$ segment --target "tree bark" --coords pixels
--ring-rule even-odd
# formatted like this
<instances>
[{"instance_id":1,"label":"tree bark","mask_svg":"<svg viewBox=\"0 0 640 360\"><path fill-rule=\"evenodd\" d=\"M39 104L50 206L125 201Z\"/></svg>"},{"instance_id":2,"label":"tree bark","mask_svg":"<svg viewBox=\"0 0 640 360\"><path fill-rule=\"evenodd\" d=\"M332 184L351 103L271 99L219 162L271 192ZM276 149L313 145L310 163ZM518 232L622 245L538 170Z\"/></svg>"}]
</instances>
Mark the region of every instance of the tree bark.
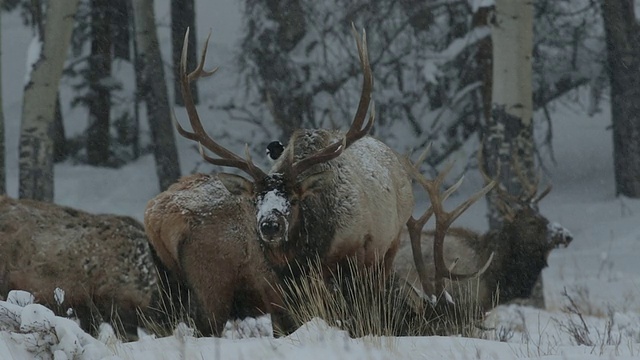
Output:
<instances>
[{"instance_id":1,"label":"tree bark","mask_svg":"<svg viewBox=\"0 0 640 360\"><path fill-rule=\"evenodd\" d=\"M196 66L197 55L195 19L195 7L194 0L171 0L171 21L172 43L173 72L174 78L174 100L176 105L184 106L184 102L182 98L180 80L179 65L185 32L188 27L191 29L188 40L187 69L194 69ZM196 83L194 82L190 85L194 103L199 104L199 98Z\"/></svg>"},{"instance_id":2,"label":"tree bark","mask_svg":"<svg viewBox=\"0 0 640 360\"><path fill-rule=\"evenodd\" d=\"M53 145L53 160L55 164L62 161L66 158L68 154L68 150L65 133L64 125L59 93L57 95L54 120L52 131Z\"/></svg>"},{"instance_id":3,"label":"tree bark","mask_svg":"<svg viewBox=\"0 0 640 360\"><path fill-rule=\"evenodd\" d=\"M498 0L495 4L495 19L492 24L493 67L491 116L487 120L483 133L483 149L485 168L490 176L499 175L500 183L512 194L522 194L522 177L529 180L533 172L534 162L534 151L532 117L532 71L531 62L533 31L533 3L529 0ZM495 203L495 198L492 194L489 198L489 220L491 228L500 228L503 219Z\"/></svg>"},{"instance_id":4,"label":"tree bark","mask_svg":"<svg viewBox=\"0 0 640 360\"><path fill-rule=\"evenodd\" d=\"M138 46L139 66L142 84L138 84L147 107L147 116L151 130L156 164L156 170L161 191L165 190L180 177L180 169L168 97L167 86L165 80L164 68L157 36L153 4L153 0L135 0L134 5L134 17L136 25L136 39Z\"/></svg>"},{"instance_id":5,"label":"tree bark","mask_svg":"<svg viewBox=\"0 0 640 360\"><path fill-rule=\"evenodd\" d=\"M491 113L483 130L483 152L484 168L490 176L498 178L500 185L510 194L517 196L523 195L524 182L531 184L535 173L533 129L532 115L533 111L532 73L533 23L533 2L529 0L495 0L495 17L491 23L492 33L491 39L493 59L491 89L492 104ZM500 213L496 192L492 191L487 197L489 225L491 229L499 229L502 225L504 214ZM529 302L538 307L544 307L544 300L542 292L541 276Z\"/></svg>"},{"instance_id":6,"label":"tree bark","mask_svg":"<svg viewBox=\"0 0 640 360\"><path fill-rule=\"evenodd\" d=\"M605 0L601 3L606 37L608 72L610 83L611 112L613 129L615 188L616 194L636 198L640 197L640 104L638 100L640 96L640 27L636 21L633 0Z\"/></svg>"},{"instance_id":7,"label":"tree bark","mask_svg":"<svg viewBox=\"0 0 640 360\"><path fill-rule=\"evenodd\" d=\"M111 0L91 0L91 54L89 60L89 94L88 98L89 122L86 147L88 164L96 166L104 166L109 163L110 147L110 110L111 106L110 93L110 88L107 81L111 75L112 52L111 15Z\"/></svg>"},{"instance_id":8,"label":"tree bark","mask_svg":"<svg viewBox=\"0 0 640 360\"><path fill-rule=\"evenodd\" d=\"M5 149L5 139L4 114L2 102L2 90L0 86L0 195L6 194L6 172ZM0 0L0 8L4 7L4 1ZM2 80L1 71L0 72L0 84L2 84ZM0 66L2 57L0 53ZM1 41L0 43L0 50L1 48ZM1 28L1 22L0 24L0 30ZM1 30L0 33L1 36Z\"/></svg>"},{"instance_id":9,"label":"tree bark","mask_svg":"<svg viewBox=\"0 0 640 360\"><path fill-rule=\"evenodd\" d=\"M128 25L131 33L133 34L132 39L133 60L132 61L135 74L135 81L136 87L134 91L134 117L131 131L133 132L132 137L132 148L133 158L136 159L140 157L140 130L140 106L143 88L144 87L140 69L140 59L137 40L135 35L136 29L135 20L133 14L133 5L131 1L126 1L129 23Z\"/></svg>"},{"instance_id":10,"label":"tree bark","mask_svg":"<svg viewBox=\"0 0 640 360\"><path fill-rule=\"evenodd\" d=\"M74 19L79 0L49 1L46 12L46 21L43 32L44 38L39 37L34 38L35 44L32 49L39 47L40 52L36 61L30 70L30 80L25 84L19 150L20 155L19 166L19 197L47 201L53 201L53 140L51 135L55 111L58 88L71 37Z\"/></svg>"}]
</instances>

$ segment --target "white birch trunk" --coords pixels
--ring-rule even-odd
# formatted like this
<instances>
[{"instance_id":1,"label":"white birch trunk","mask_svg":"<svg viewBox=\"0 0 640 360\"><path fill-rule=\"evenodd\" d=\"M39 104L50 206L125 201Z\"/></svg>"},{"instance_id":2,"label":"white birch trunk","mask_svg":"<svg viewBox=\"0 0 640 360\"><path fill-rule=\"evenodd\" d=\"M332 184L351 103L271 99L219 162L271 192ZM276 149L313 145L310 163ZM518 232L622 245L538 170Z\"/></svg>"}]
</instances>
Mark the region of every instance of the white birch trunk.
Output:
<instances>
[{"instance_id":1,"label":"white birch trunk","mask_svg":"<svg viewBox=\"0 0 640 360\"><path fill-rule=\"evenodd\" d=\"M29 54L35 56L33 63L27 64L27 79L24 90L24 94L20 140L19 181L19 197L53 202L53 140L51 133L54 121L56 102L59 84L70 41L78 0L65 0L63 1L49 1L46 10L44 30L44 39L33 39L41 43L30 46L30 51L40 49L39 54Z\"/></svg>"},{"instance_id":2,"label":"white birch trunk","mask_svg":"<svg viewBox=\"0 0 640 360\"><path fill-rule=\"evenodd\" d=\"M484 167L491 176L498 176L501 184L511 195L523 196L524 181L531 183L535 173L532 113L533 100L532 87L533 7L533 0L495 0L495 20L492 25L493 59L492 113L485 130L483 145L485 160ZM488 196L489 224L492 229L501 228L503 216L498 207L495 191ZM542 289L542 277L539 277L529 301L532 306L544 307L544 299Z\"/></svg>"},{"instance_id":3,"label":"white birch trunk","mask_svg":"<svg viewBox=\"0 0 640 360\"><path fill-rule=\"evenodd\" d=\"M525 126L530 125L532 118L532 55L533 33L533 0L496 0L496 17L492 27L493 55L493 80L492 97L494 106L504 106L506 113L521 120Z\"/></svg>"},{"instance_id":4,"label":"white birch trunk","mask_svg":"<svg viewBox=\"0 0 640 360\"><path fill-rule=\"evenodd\" d=\"M534 165L534 151L532 117L532 69L531 65L533 34L533 4L531 0L495 0L495 20L492 24L493 62L492 99L492 109L491 116L487 121L483 141L484 165L490 175L495 176L499 173L501 183L511 194L520 195L522 188L522 178L518 176L518 172L527 179L531 178ZM489 196L489 219L491 228L500 227L502 216L497 210L493 196ZM515 170L516 161L519 172Z\"/></svg>"}]
</instances>

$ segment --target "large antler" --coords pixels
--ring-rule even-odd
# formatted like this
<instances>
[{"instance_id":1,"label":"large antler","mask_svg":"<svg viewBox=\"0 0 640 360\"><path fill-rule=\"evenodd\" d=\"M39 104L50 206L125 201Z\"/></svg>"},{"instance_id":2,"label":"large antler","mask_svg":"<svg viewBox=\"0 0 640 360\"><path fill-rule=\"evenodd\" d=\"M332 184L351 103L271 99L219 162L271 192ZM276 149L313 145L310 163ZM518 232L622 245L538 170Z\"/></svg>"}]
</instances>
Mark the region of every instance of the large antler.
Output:
<instances>
[{"instance_id":1,"label":"large antler","mask_svg":"<svg viewBox=\"0 0 640 360\"><path fill-rule=\"evenodd\" d=\"M188 74L186 69L189 28L187 28L184 39L180 64L180 76L181 90L186 109L193 132L189 132L184 129L174 117L175 124L180 135L191 140L198 142L200 152L204 160L215 165L231 167L237 168L249 174L254 180L258 181L264 178L266 174L252 162L247 146L245 149L246 159L243 159L219 144L210 137L205 131L202 125L194 103L190 87L190 83L200 78L211 76L216 72L218 68L208 71L204 69L204 64L206 57L211 31L207 37L199 63L195 70ZM214 158L205 154L202 146L219 156L219 158Z\"/></svg>"},{"instance_id":2,"label":"large antler","mask_svg":"<svg viewBox=\"0 0 640 360\"><path fill-rule=\"evenodd\" d=\"M352 22L352 32L355 39L361 66L364 75L360 100L357 110L351 125L345 136L340 140L328 146L316 153L308 157L298 161L292 165L292 174L297 175L316 164L328 161L337 157L348 147L356 141L366 135L370 130L373 125L375 117L375 106L371 105L371 112L368 121L363 125L371 100L371 96L373 85L373 77L369 61L366 37L366 32L364 29L361 38Z\"/></svg>"},{"instance_id":3,"label":"large antler","mask_svg":"<svg viewBox=\"0 0 640 360\"><path fill-rule=\"evenodd\" d=\"M431 205L418 220L411 217L407 223L415 264L424 292L432 298L444 292L444 279L462 280L477 276L483 273L488 267L493 257L493 253L482 268L472 274L457 274L452 271L455 263L450 267L446 266L444 258L444 240L448 229L455 220L474 203L482 197L497 184L494 180L450 212L444 210L443 203L451 194L455 192L462 183L464 176L442 193L440 189L453 164L448 165L435 179L429 180L420 173L419 166L424 160L430 147L429 145L415 163L408 166L413 178L420 183L427 192L431 201ZM435 282L433 286L429 280L421 249L421 235L423 227L432 215L435 215L436 222L433 247L435 271Z\"/></svg>"},{"instance_id":4,"label":"large antler","mask_svg":"<svg viewBox=\"0 0 640 360\"><path fill-rule=\"evenodd\" d=\"M513 206L515 204L522 206L537 205L539 201L549 194L553 187L549 184L542 192L538 193L538 188L541 176L537 173L532 182L524 173L523 167L518 156L514 154L511 159L514 171L520 183L523 192L519 196L511 193L500 184L494 188L497 194L497 200L496 205L502 216L508 219L513 217L515 213ZM486 172L482 147L478 152L478 165L480 172L486 183L494 181ZM495 179L499 178L501 164L498 164L498 170Z\"/></svg>"}]
</instances>

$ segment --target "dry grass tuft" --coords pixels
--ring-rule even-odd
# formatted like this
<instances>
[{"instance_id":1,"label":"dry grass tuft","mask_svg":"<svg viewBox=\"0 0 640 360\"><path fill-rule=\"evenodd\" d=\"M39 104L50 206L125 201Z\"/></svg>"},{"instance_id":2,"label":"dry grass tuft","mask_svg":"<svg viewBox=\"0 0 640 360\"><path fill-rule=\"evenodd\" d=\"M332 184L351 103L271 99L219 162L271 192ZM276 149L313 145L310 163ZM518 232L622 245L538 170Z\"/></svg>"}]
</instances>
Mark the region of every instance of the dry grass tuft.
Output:
<instances>
[{"instance_id":1,"label":"dry grass tuft","mask_svg":"<svg viewBox=\"0 0 640 360\"><path fill-rule=\"evenodd\" d=\"M320 260L316 259L303 266L303 274L295 280L285 280L279 289L284 295L284 305L296 326L300 326L315 317L321 318L330 325L346 331L353 337L376 336L413 336L436 335L456 335L479 337L483 331L478 326L484 315L480 309L476 294L467 294L468 298L458 300L460 305L454 305L439 301L437 306L432 305L418 295L408 282L392 274L387 277L380 266L365 268L358 266L352 261L348 261L347 265L332 273L329 281L325 280Z\"/></svg>"},{"instance_id":2,"label":"dry grass tuft","mask_svg":"<svg viewBox=\"0 0 640 360\"><path fill-rule=\"evenodd\" d=\"M203 335L198 331L194 317L197 316L195 309L192 305L194 302L188 289L184 289L178 283L173 286L169 286L170 280L165 277L168 275L159 273L158 276L164 276L165 278L157 284L158 301L155 302L156 306L146 311L138 311L138 317L143 328L150 333L158 337L163 337L172 335L179 324L183 323L189 328L194 330L194 336L199 337Z\"/></svg>"},{"instance_id":3,"label":"dry grass tuft","mask_svg":"<svg viewBox=\"0 0 640 360\"><path fill-rule=\"evenodd\" d=\"M329 282L325 278L320 260L316 258L300 268L304 269L302 274L294 280L285 280L278 288L284 295L284 306L297 327L316 317L321 318L330 325L346 331L353 337L363 337L368 335L386 336L408 335L412 326L412 318L408 310L409 288L400 285L396 278L392 276L386 277L381 266L362 268L353 261L348 261L346 266L339 268L331 274Z\"/></svg>"}]
</instances>

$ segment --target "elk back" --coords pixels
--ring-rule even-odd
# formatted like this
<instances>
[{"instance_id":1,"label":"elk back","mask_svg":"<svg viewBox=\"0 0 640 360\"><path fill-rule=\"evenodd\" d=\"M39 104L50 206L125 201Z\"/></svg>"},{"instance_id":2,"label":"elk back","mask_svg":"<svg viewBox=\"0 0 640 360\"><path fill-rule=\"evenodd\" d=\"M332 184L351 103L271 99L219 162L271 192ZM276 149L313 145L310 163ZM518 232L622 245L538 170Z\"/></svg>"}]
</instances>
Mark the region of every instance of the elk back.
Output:
<instances>
[{"instance_id":1,"label":"elk back","mask_svg":"<svg viewBox=\"0 0 640 360\"><path fill-rule=\"evenodd\" d=\"M135 331L136 322L136 309L148 309L156 289L156 273L143 228L139 223L129 217L109 215L96 215L54 204L24 199L17 201L3 195L0 199L0 287L0 292L4 297L10 290L19 289L31 292L37 302L47 305L63 317L67 308L73 308L81 321L81 326L86 330L95 330L100 320L109 321L116 312L127 329ZM54 297L55 288L61 288L65 293L62 305L58 307Z\"/></svg>"}]
</instances>

